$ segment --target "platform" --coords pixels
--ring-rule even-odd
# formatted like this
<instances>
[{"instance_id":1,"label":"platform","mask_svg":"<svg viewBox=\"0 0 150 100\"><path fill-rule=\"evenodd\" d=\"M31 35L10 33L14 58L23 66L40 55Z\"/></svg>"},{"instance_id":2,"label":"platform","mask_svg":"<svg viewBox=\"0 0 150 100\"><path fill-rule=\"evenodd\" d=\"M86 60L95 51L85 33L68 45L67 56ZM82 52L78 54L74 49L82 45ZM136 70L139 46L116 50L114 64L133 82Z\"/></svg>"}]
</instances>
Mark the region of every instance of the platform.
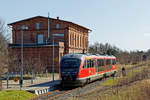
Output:
<instances>
[{"instance_id":1,"label":"platform","mask_svg":"<svg viewBox=\"0 0 150 100\"><path fill-rule=\"evenodd\" d=\"M55 90L56 87L60 84L60 80L54 80L56 81L52 81L44 83L32 85L28 87L23 88L23 90L25 90L29 92L34 93L37 95L43 94L53 90Z\"/></svg>"},{"instance_id":2,"label":"platform","mask_svg":"<svg viewBox=\"0 0 150 100\"><path fill-rule=\"evenodd\" d=\"M3 80L2 83L3 83L2 86L3 90L23 90L31 92L37 94L37 95L45 93L51 91L57 86L60 84L59 75L55 75L55 82L54 80L53 82L51 77L35 77L37 78L33 80L33 84L31 81L32 80L25 80L24 79L22 88L20 88L19 81L15 82L13 80L9 80L8 85L8 89L7 86L7 80Z\"/></svg>"}]
</instances>

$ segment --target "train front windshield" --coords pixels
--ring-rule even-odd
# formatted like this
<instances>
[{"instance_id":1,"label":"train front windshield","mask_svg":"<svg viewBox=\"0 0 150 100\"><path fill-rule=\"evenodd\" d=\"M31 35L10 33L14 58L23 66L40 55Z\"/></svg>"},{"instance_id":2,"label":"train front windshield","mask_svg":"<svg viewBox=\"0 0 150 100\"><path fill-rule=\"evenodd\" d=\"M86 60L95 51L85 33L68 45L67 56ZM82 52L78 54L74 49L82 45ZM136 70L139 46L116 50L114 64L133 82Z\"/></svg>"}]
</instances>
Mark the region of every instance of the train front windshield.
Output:
<instances>
[{"instance_id":1,"label":"train front windshield","mask_svg":"<svg viewBox=\"0 0 150 100\"><path fill-rule=\"evenodd\" d=\"M65 58L67 59L63 59L61 62L61 70L64 71L74 71L78 69L80 65L81 61L80 59L74 58Z\"/></svg>"}]
</instances>

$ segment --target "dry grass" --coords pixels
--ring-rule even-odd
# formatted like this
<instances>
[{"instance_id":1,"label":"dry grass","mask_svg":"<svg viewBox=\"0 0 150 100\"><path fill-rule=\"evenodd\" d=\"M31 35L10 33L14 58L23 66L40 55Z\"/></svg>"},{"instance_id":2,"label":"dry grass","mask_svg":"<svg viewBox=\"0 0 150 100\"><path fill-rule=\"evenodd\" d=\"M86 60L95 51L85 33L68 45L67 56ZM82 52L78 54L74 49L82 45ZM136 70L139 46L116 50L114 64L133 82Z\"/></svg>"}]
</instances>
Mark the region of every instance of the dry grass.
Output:
<instances>
[{"instance_id":1,"label":"dry grass","mask_svg":"<svg viewBox=\"0 0 150 100\"><path fill-rule=\"evenodd\" d=\"M74 100L149 100L150 96L150 70L148 66L150 66L150 62L147 62L143 63L143 62L138 65L132 65L126 66L126 68L130 68L135 67L140 65L141 66L142 64L142 67L137 67L136 70L131 70L127 72L127 76L123 77L116 77L118 78L108 80L104 82L101 86L106 87L106 86L111 88L101 91L96 91L92 93L89 93L85 95L79 96L81 97L74 97L69 99Z\"/></svg>"}]
</instances>

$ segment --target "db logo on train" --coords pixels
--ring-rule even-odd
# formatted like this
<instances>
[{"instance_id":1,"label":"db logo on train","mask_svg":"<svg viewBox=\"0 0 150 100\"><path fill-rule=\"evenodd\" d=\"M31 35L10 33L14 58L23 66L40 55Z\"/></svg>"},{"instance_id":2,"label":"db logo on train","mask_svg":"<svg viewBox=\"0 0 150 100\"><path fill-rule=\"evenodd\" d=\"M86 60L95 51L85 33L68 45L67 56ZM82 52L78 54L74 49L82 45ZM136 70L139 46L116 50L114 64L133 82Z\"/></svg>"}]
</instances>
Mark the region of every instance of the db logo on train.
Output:
<instances>
[{"instance_id":1,"label":"db logo on train","mask_svg":"<svg viewBox=\"0 0 150 100\"><path fill-rule=\"evenodd\" d=\"M19 78L17 77L15 77L13 78L14 82L18 82Z\"/></svg>"}]
</instances>

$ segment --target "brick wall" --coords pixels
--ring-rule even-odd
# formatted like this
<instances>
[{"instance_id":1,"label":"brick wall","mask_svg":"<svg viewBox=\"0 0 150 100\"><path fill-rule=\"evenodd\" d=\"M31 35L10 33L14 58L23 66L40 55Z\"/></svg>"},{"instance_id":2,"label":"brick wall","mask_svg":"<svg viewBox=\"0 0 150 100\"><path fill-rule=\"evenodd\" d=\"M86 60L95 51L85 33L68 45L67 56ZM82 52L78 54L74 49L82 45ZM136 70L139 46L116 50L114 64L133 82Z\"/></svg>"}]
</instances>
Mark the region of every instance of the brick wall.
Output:
<instances>
[{"instance_id":1,"label":"brick wall","mask_svg":"<svg viewBox=\"0 0 150 100\"><path fill-rule=\"evenodd\" d=\"M50 37L49 41L52 41L52 34L63 34L65 35L60 37L55 36L54 38L56 42L60 42L58 41L64 42L65 48L65 53L68 53L72 51L72 50L69 49L75 49L74 52L82 52L83 50L87 51L88 45L88 29L86 29L78 25L70 23L68 23L64 21L57 19L50 19ZM43 40L45 43L48 37L48 20L47 18L37 17L29 20L20 21L19 23L13 24L12 23L13 28L12 33L13 31L13 42L14 44L18 44L21 43L21 32L23 32L24 43L37 43L38 36L39 34L43 34ZM27 30L21 31L21 27L23 26L27 26L28 28ZM39 23L39 29L36 28L36 23ZM59 28L56 28L57 23L59 26ZM75 38L74 40L72 39Z\"/></svg>"},{"instance_id":2,"label":"brick wall","mask_svg":"<svg viewBox=\"0 0 150 100\"><path fill-rule=\"evenodd\" d=\"M32 68L37 71L46 71L47 68L50 73L52 70L53 58L52 60L53 56L53 46L44 46L46 47L42 46L44 47L24 47L23 50L23 55L24 67L24 71L28 71L27 72L32 70ZM59 72L59 62L61 58L63 55L64 50L63 43L59 43L59 45L58 46L54 46L54 57L55 55L54 60L55 58L54 62L55 72ZM21 58L20 48L14 47L10 48L9 49L9 50L12 54L14 58L15 56L17 60L16 61L20 62ZM18 64L18 68L20 68L20 64ZM14 70L15 69L10 69L10 71Z\"/></svg>"},{"instance_id":3,"label":"brick wall","mask_svg":"<svg viewBox=\"0 0 150 100\"><path fill-rule=\"evenodd\" d=\"M24 41L24 43L37 43L37 38L38 34L43 34L44 38L44 42L46 42L46 40L48 37L48 20L44 18L35 18L35 19L24 21L19 22L19 23L11 25L13 26L13 31L12 29L13 35L12 33L13 37L13 43L17 44L21 43L20 40L21 40L21 36L20 35L22 31L21 32L21 27L23 26L27 26L28 28L28 29L23 31ZM51 41L52 34L59 33L65 34L65 30L67 26L68 25L64 22L60 22L62 21L50 19L50 39ZM39 29L36 28L36 23L39 23ZM56 24L59 24L60 28L59 26L59 29L56 29ZM60 40L64 41L64 37L59 37Z\"/></svg>"},{"instance_id":4,"label":"brick wall","mask_svg":"<svg viewBox=\"0 0 150 100\"><path fill-rule=\"evenodd\" d=\"M38 16L36 17L35 17L12 23L13 24L8 24L12 26L12 36L13 44L20 44L21 42L21 33L23 33L23 43L26 44L37 44L38 42L38 35L41 34L43 35L43 41L45 44L47 40L47 38L49 43L50 42L52 42L54 38L54 42L59 44L57 45L59 46L55 46L55 71L58 72L59 70L59 62L62 56L65 54L74 52L75 53L80 53L84 51L85 52L87 52L88 48L88 33L89 29L86 28L71 22L55 19L50 18L50 38L48 40L48 22L48 18L44 17L40 17ZM39 70L45 70L46 67L50 72L52 69L52 61L53 63L52 54L52 46L44 46L42 47L24 47L24 69L27 70L29 65L25 63L27 62L34 66L33 68L39 67ZM15 55L18 60L16 61L20 61L20 52L20 48L11 47L9 51L10 51L11 54ZM22 32L21 27L24 26L28 27L28 30L23 30ZM39 28L37 30L37 23L39 24ZM20 63L20 62L17 65L19 69ZM51 34L55 34L56 35L52 38L53 35ZM40 69L40 66L43 66L42 69ZM61 33L61 36L57 36L58 34L60 35Z\"/></svg>"}]
</instances>

